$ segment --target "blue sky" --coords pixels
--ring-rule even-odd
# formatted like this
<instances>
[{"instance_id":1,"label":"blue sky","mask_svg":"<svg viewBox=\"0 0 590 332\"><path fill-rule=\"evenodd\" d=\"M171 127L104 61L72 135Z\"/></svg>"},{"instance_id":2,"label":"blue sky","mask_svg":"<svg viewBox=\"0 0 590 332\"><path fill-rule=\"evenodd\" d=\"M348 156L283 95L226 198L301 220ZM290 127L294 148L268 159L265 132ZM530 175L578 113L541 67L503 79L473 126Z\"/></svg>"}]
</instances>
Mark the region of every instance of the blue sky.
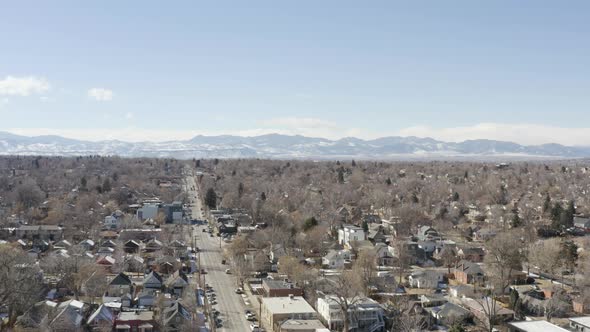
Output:
<instances>
[{"instance_id":1,"label":"blue sky","mask_svg":"<svg viewBox=\"0 0 590 332\"><path fill-rule=\"evenodd\" d=\"M590 5L587 1L406 1L207 1L97 1L13 1L0 4L0 129L28 135L49 133L88 139L116 138L132 140L161 140L191 137L195 134L239 134L250 135L274 132L336 138L350 135L365 138L392 135L419 135L454 141L473 138L505 139L530 144L553 141L568 144L587 144L590 139L590 53L588 12Z\"/></svg>"}]
</instances>

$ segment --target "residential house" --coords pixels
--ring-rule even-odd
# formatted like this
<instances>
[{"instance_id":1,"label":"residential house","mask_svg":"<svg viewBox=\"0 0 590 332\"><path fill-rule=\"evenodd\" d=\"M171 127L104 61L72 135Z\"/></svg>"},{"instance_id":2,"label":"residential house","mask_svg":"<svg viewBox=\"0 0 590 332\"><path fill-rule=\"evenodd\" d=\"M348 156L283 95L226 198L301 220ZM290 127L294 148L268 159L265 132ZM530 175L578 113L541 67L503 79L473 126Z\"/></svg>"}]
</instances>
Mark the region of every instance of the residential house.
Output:
<instances>
[{"instance_id":1,"label":"residential house","mask_svg":"<svg viewBox=\"0 0 590 332\"><path fill-rule=\"evenodd\" d=\"M458 257L463 260L469 261L475 263L482 263L485 256L485 252L483 248L479 247L466 247L464 248L460 248L457 252Z\"/></svg>"},{"instance_id":2,"label":"residential house","mask_svg":"<svg viewBox=\"0 0 590 332\"><path fill-rule=\"evenodd\" d=\"M132 295L130 293L126 293L120 297L121 307L126 308L128 308L132 307L132 303L133 299Z\"/></svg>"},{"instance_id":3,"label":"residential house","mask_svg":"<svg viewBox=\"0 0 590 332\"><path fill-rule=\"evenodd\" d=\"M343 223L349 222L351 220L351 216L350 213L346 207L342 206L336 211L340 219Z\"/></svg>"},{"instance_id":4,"label":"residential house","mask_svg":"<svg viewBox=\"0 0 590 332\"><path fill-rule=\"evenodd\" d=\"M24 314L18 317L16 322L16 326L19 330L26 331L37 331L41 330L41 326L44 325L46 326L49 322L48 323L49 314L54 313L57 309L58 303L51 301L40 301L35 304L28 309Z\"/></svg>"},{"instance_id":5,"label":"residential house","mask_svg":"<svg viewBox=\"0 0 590 332\"><path fill-rule=\"evenodd\" d=\"M188 247L187 246L184 242L177 240L172 240L174 241L170 242L168 247L172 249L174 253L175 256L182 257L186 255Z\"/></svg>"},{"instance_id":6,"label":"residential house","mask_svg":"<svg viewBox=\"0 0 590 332\"><path fill-rule=\"evenodd\" d=\"M124 218L124 214L122 211L118 210L114 212L111 215L105 216L103 224L104 228L114 230L119 228Z\"/></svg>"},{"instance_id":7,"label":"residential house","mask_svg":"<svg viewBox=\"0 0 590 332\"><path fill-rule=\"evenodd\" d=\"M463 298L459 300L460 304L472 312L477 319L485 321L488 316L492 315L499 322L506 322L510 321L514 319L514 311L510 309L503 307L500 302L497 301L488 297L476 299L470 298Z\"/></svg>"},{"instance_id":8,"label":"residential house","mask_svg":"<svg viewBox=\"0 0 590 332\"><path fill-rule=\"evenodd\" d=\"M424 294L420 296L420 303L424 308L431 307L441 306L446 303L448 302L447 298L441 294L435 294Z\"/></svg>"},{"instance_id":9,"label":"residential house","mask_svg":"<svg viewBox=\"0 0 590 332\"><path fill-rule=\"evenodd\" d=\"M419 241L433 241L440 240L441 238L438 232L433 227L429 226L421 226L418 230L417 234L416 235Z\"/></svg>"},{"instance_id":10,"label":"residential house","mask_svg":"<svg viewBox=\"0 0 590 332\"><path fill-rule=\"evenodd\" d=\"M389 250L392 254L396 260L400 258L400 250L410 264L416 264L423 259L425 255L423 249L419 247L418 242L407 241L399 244L400 248L396 246L389 246Z\"/></svg>"},{"instance_id":11,"label":"residential house","mask_svg":"<svg viewBox=\"0 0 590 332\"><path fill-rule=\"evenodd\" d=\"M280 257L287 256L286 250L282 244L272 244L270 249L269 252L269 258L272 264L277 264L279 260Z\"/></svg>"},{"instance_id":12,"label":"residential house","mask_svg":"<svg viewBox=\"0 0 590 332\"><path fill-rule=\"evenodd\" d=\"M365 241L365 233L363 228L353 225L344 225L343 228L338 230L338 242L340 245L349 246L352 242L359 241Z\"/></svg>"},{"instance_id":13,"label":"residential house","mask_svg":"<svg viewBox=\"0 0 590 332\"><path fill-rule=\"evenodd\" d=\"M330 269L340 269L344 267L346 263L350 263L351 258L351 254L349 250L330 250L322 259L322 265Z\"/></svg>"},{"instance_id":14,"label":"residential house","mask_svg":"<svg viewBox=\"0 0 590 332\"><path fill-rule=\"evenodd\" d=\"M349 316L349 332L371 332L384 331L385 327L384 312L382 307L375 301L369 298L364 298L360 299L350 299ZM322 297L320 296L317 301L317 307L320 320L331 330L342 330L344 323L344 316L338 303L335 297L329 295Z\"/></svg>"},{"instance_id":15,"label":"residential house","mask_svg":"<svg viewBox=\"0 0 590 332\"><path fill-rule=\"evenodd\" d=\"M464 284L460 284L458 285L450 286L449 289L449 294L453 297L457 298L466 297L472 297L474 294L474 287L469 285Z\"/></svg>"},{"instance_id":16,"label":"residential house","mask_svg":"<svg viewBox=\"0 0 590 332\"><path fill-rule=\"evenodd\" d=\"M107 240L103 240L100 244L101 248L102 247L116 248L117 246L117 244L111 239L105 239Z\"/></svg>"},{"instance_id":17,"label":"residential house","mask_svg":"<svg viewBox=\"0 0 590 332\"><path fill-rule=\"evenodd\" d=\"M128 270L134 272L141 272L145 271L145 263L144 265L145 260L141 257L137 255L133 255L129 254L131 255L125 255L124 260L126 264Z\"/></svg>"},{"instance_id":18,"label":"residential house","mask_svg":"<svg viewBox=\"0 0 590 332\"><path fill-rule=\"evenodd\" d=\"M131 280L125 273L121 272L111 280L107 289L108 296L121 296L125 294L131 293L133 290L133 284Z\"/></svg>"},{"instance_id":19,"label":"residential house","mask_svg":"<svg viewBox=\"0 0 590 332\"><path fill-rule=\"evenodd\" d=\"M374 244L381 243L386 243L386 242L388 238L382 225L378 224L371 224L369 227L369 231L367 235L367 239L372 243Z\"/></svg>"},{"instance_id":20,"label":"residential house","mask_svg":"<svg viewBox=\"0 0 590 332\"><path fill-rule=\"evenodd\" d=\"M124 229L120 231L119 238L121 241L125 241L132 240L141 241L148 240L153 238L160 239L162 235L162 228L138 228L136 229Z\"/></svg>"},{"instance_id":21,"label":"residential house","mask_svg":"<svg viewBox=\"0 0 590 332\"><path fill-rule=\"evenodd\" d=\"M28 225L23 225L15 230L15 234L17 238L21 239L30 240L35 240L37 239L42 240L57 241L63 238L63 230L61 227L53 225L34 225L36 226Z\"/></svg>"},{"instance_id":22,"label":"residential house","mask_svg":"<svg viewBox=\"0 0 590 332\"><path fill-rule=\"evenodd\" d=\"M87 325L89 326L91 330L96 331L102 331L105 327L110 327L114 326L115 316L112 309L102 304L90 315L87 321Z\"/></svg>"},{"instance_id":23,"label":"residential house","mask_svg":"<svg viewBox=\"0 0 590 332\"><path fill-rule=\"evenodd\" d=\"M96 243L93 240L89 239L87 239L82 241L78 244L82 247L87 251L93 250Z\"/></svg>"},{"instance_id":24,"label":"residential house","mask_svg":"<svg viewBox=\"0 0 590 332\"><path fill-rule=\"evenodd\" d=\"M141 245L138 241L133 240L129 240L124 243L123 248L126 253L137 253L140 251Z\"/></svg>"},{"instance_id":25,"label":"residential house","mask_svg":"<svg viewBox=\"0 0 590 332\"><path fill-rule=\"evenodd\" d=\"M148 290L157 291L162 289L163 284L163 280L161 276L156 272L155 271L151 271L150 273L146 275L142 283L144 290Z\"/></svg>"},{"instance_id":26,"label":"residential house","mask_svg":"<svg viewBox=\"0 0 590 332\"><path fill-rule=\"evenodd\" d=\"M96 259L96 264L102 266L107 271L111 271L111 269L115 263L116 261L113 257L109 256L99 256L97 260Z\"/></svg>"},{"instance_id":27,"label":"residential house","mask_svg":"<svg viewBox=\"0 0 590 332\"><path fill-rule=\"evenodd\" d=\"M163 256L157 258L154 262L150 262L150 266L153 270L157 270L161 275L167 275L173 273L181 268L181 264L180 260L172 256Z\"/></svg>"},{"instance_id":28,"label":"residential house","mask_svg":"<svg viewBox=\"0 0 590 332\"><path fill-rule=\"evenodd\" d=\"M467 261L460 261L453 271L455 278L459 283L468 284L473 284L482 285L484 281L485 274L483 268L479 264Z\"/></svg>"},{"instance_id":29,"label":"residential house","mask_svg":"<svg viewBox=\"0 0 590 332\"><path fill-rule=\"evenodd\" d=\"M274 331L278 332L280 327L280 323L286 320L292 319L305 320L310 320L317 319L317 313L306 301L303 297L295 296L291 296L287 297L263 297L261 304L261 320L269 327Z\"/></svg>"},{"instance_id":30,"label":"residential house","mask_svg":"<svg viewBox=\"0 0 590 332\"><path fill-rule=\"evenodd\" d=\"M123 312L120 312L115 321L115 332L150 332L154 331L154 327L155 323L153 311L127 311Z\"/></svg>"},{"instance_id":31,"label":"residential house","mask_svg":"<svg viewBox=\"0 0 590 332\"><path fill-rule=\"evenodd\" d=\"M186 324L188 326L192 326L192 317L191 312L178 301L174 301L169 307L164 309L162 314L163 316L164 330L172 332L183 331L182 327Z\"/></svg>"},{"instance_id":32,"label":"residential house","mask_svg":"<svg viewBox=\"0 0 590 332\"><path fill-rule=\"evenodd\" d=\"M188 278L182 271L178 270L169 276L168 278L164 283L164 285L170 294L173 294L177 296L182 296L184 290L189 284Z\"/></svg>"},{"instance_id":33,"label":"residential house","mask_svg":"<svg viewBox=\"0 0 590 332\"><path fill-rule=\"evenodd\" d=\"M60 303L57 307L57 313L49 323L50 330L55 331L72 331L79 330L82 326L85 314L85 307L84 303L76 300L70 300Z\"/></svg>"},{"instance_id":34,"label":"residential house","mask_svg":"<svg viewBox=\"0 0 590 332\"><path fill-rule=\"evenodd\" d=\"M115 251L115 249L110 247L100 247L96 252L96 254L100 256L104 256L113 255Z\"/></svg>"},{"instance_id":35,"label":"residential house","mask_svg":"<svg viewBox=\"0 0 590 332\"><path fill-rule=\"evenodd\" d=\"M420 250L423 255L419 257L423 262L431 260L433 258L435 251L436 253L437 243L434 241L418 241L417 243Z\"/></svg>"},{"instance_id":36,"label":"residential house","mask_svg":"<svg viewBox=\"0 0 590 332\"><path fill-rule=\"evenodd\" d=\"M428 289L441 289L447 287L446 274L444 271L438 270L425 269L421 270L415 271L408 276L408 281L411 287L415 288Z\"/></svg>"},{"instance_id":37,"label":"residential house","mask_svg":"<svg viewBox=\"0 0 590 332\"><path fill-rule=\"evenodd\" d=\"M377 263L380 266L390 266L394 265L395 259L395 258L387 245L383 243L377 243L375 246L375 251L376 255Z\"/></svg>"},{"instance_id":38,"label":"residential house","mask_svg":"<svg viewBox=\"0 0 590 332\"><path fill-rule=\"evenodd\" d=\"M264 279L262 283L262 287L264 291L264 297L287 297L291 295L296 296L303 296L303 290L297 286L292 282L285 280Z\"/></svg>"},{"instance_id":39,"label":"residential house","mask_svg":"<svg viewBox=\"0 0 590 332\"><path fill-rule=\"evenodd\" d=\"M443 325L449 326L457 322L463 322L468 321L472 319L473 315L470 311L458 305L453 303L448 302L438 306L430 307L425 309L432 317L434 324Z\"/></svg>"},{"instance_id":40,"label":"residential house","mask_svg":"<svg viewBox=\"0 0 590 332\"><path fill-rule=\"evenodd\" d=\"M59 241L54 243L53 246L54 249L67 249L71 247L72 245L69 241L65 240L61 240Z\"/></svg>"},{"instance_id":41,"label":"residential house","mask_svg":"<svg viewBox=\"0 0 590 332\"><path fill-rule=\"evenodd\" d=\"M153 238L146 242L144 250L146 252L155 252L163 249L163 243L157 239Z\"/></svg>"},{"instance_id":42,"label":"residential house","mask_svg":"<svg viewBox=\"0 0 590 332\"><path fill-rule=\"evenodd\" d=\"M156 300L156 293L148 290L145 290L136 295L135 302L138 308L149 308L153 306Z\"/></svg>"}]
</instances>

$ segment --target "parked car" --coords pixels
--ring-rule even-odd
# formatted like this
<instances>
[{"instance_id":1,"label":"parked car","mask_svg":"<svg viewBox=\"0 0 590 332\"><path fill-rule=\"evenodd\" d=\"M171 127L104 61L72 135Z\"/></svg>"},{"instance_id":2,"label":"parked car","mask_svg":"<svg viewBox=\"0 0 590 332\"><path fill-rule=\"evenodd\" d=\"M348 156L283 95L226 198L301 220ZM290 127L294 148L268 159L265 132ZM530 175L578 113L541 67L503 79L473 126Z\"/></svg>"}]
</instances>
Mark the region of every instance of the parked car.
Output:
<instances>
[{"instance_id":1,"label":"parked car","mask_svg":"<svg viewBox=\"0 0 590 332\"><path fill-rule=\"evenodd\" d=\"M237 288L235 291L236 294L243 294L243 289L241 288Z\"/></svg>"},{"instance_id":2,"label":"parked car","mask_svg":"<svg viewBox=\"0 0 590 332\"><path fill-rule=\"evenodd\" d=\"M231 270L230 269L226 269L225 272L227 274L231 274Z\"/></svg>"},{"instance_id":3,"label":"parked car","mask_svg":"<svg viewBox=\"0 0 590 332\"><path fill-rule=\"evenodd\" d=\"M258 324L254 324L254 323L250 325L251 331L254 332L260 332L260 328Z\"/></svg>"}]
</instances>

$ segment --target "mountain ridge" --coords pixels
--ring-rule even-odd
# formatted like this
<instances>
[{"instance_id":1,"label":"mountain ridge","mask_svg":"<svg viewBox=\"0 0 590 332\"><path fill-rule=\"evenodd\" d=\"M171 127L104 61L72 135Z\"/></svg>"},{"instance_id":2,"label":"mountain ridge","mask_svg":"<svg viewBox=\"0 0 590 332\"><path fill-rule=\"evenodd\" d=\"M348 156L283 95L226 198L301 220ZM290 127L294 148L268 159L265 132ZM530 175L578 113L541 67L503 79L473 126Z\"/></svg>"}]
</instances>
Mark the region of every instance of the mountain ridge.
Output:
<instances>
[{"instance_id":1,"label":"mountain ridge","mask_svg":"<svg viewBox=\"0 0 590 332\"><path fill-rule=\"evenodd\" d=\"M54 135L24 136L0 131L0 155L36 155L59 156L96 155L116 155L124 157L172 157L181 159L200 158L259 158L282 159L339 159L346 158L369 159L402 159L487 158L518 158L522 159L533 158L583 158L590 157L590 147L580 146L569 146L553 143L534 145L522 145L514 142L483 139L466 140L461 142L446 142L427 137L415 137L389 136L367 140L351 137L334 140L324 138L295 135L270 134L255 136L246 136L226 135L210 136L198 135L186 140L173 140L161 142L129 142L118 140L88 141Z\"/></svg>"}]
</instances>

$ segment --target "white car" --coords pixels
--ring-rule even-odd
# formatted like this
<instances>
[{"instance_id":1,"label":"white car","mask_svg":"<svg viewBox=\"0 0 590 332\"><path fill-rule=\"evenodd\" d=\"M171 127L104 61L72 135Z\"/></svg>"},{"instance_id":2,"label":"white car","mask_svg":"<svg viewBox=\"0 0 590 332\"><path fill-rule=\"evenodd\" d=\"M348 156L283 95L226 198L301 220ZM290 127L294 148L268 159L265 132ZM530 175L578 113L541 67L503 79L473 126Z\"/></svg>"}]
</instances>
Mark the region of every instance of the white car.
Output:
<instances>
[{"instance_id":1,"label":"white car","mask_svg":"<svg viewBox=\"0 0 590 332\"><path fill-rule=\"evenodd\" d=\"M251 324L250 327L252 332L260 332L260 328L259 325L255 324Z\"/></svg>"}]
</instances>

